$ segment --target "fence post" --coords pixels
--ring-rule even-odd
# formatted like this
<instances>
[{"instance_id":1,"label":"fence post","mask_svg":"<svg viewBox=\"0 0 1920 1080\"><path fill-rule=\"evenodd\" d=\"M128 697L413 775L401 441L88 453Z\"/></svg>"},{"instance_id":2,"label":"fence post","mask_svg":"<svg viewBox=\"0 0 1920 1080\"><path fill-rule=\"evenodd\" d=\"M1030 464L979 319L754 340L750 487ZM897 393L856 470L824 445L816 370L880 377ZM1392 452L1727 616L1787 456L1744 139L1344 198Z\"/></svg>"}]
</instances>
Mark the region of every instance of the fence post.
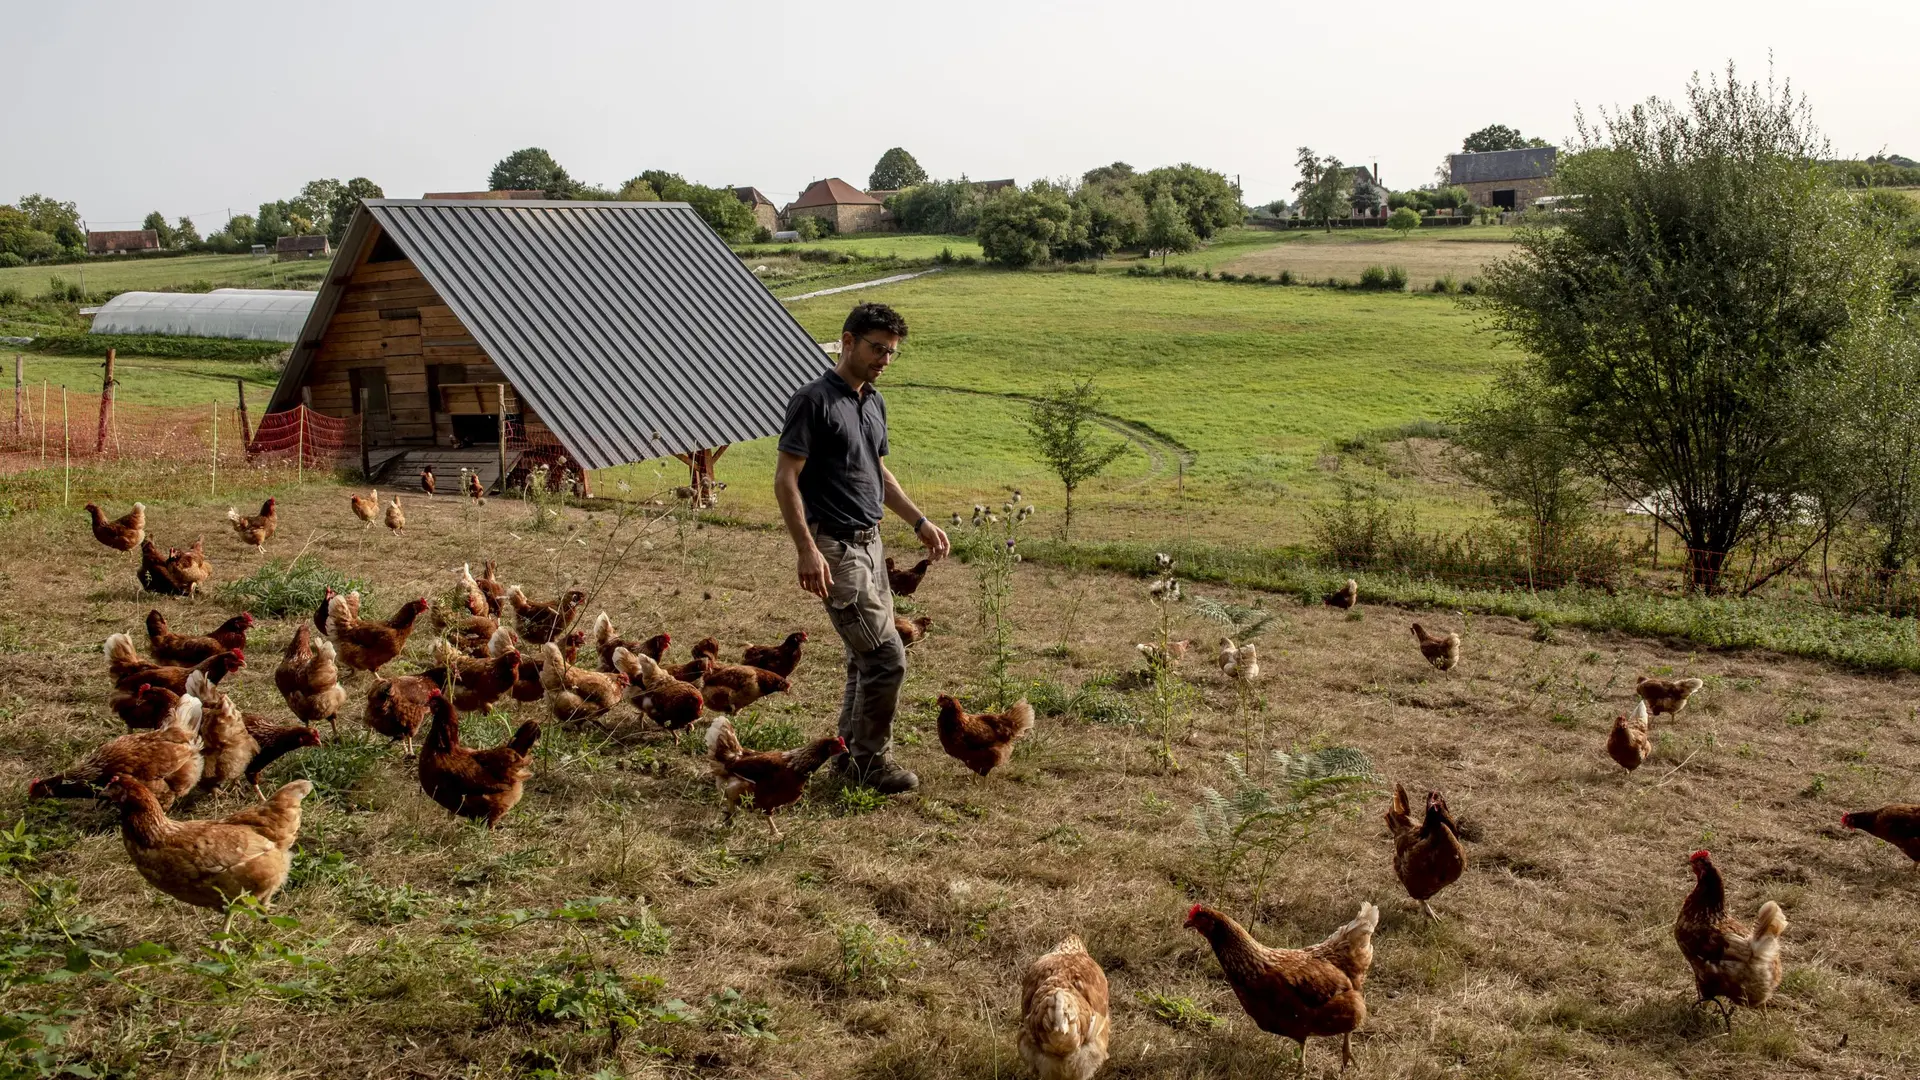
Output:
<instances>
[{"instance_id":1,"label":"fence post","mask_svg":"<svg viewBox=\"0 0 1920 1080\"><path fill-rule=\"evenodd\" d=\"M20 438L23 434L24 380L24 357L16 352L15 362L14 399L15 408L14 425L15 438Z\"/></svg>"},{"instance_id":2,"label":"fence post","mask_svg":"<svg viewBox=\"0 0 1920 1080\"><path fill-rule=\"evenodd\" d=\"M359 412L359 439L363 479L371 484L370 453L368 442L368 414L370 407L370 390L364 386L360 391Z\"/></svg>"},{"instance_id":3,"label":"fence post","mask_svg":"<svg viewBox=\"0 0 1920 1080\"><path fill-rule=\"evenodd\" d=\"M304 406L296 406L294 413L296 424L296 467L297 483L303 483L304 469L304 431L305 425Z\"/></svg>"},{"instance_id":4,"label":"fence post","mask_svg":"<svg viewBox=\"0 0 1920 1080\"><path fill-rule=\"evenodd\" d=\"M116 349L108 348L103 368L102 394L95 451L96 455L103 454L112 414L115 379Z\"/></svg>"},{"instance_id":5,"label":"fence post","mask_svg":"<svg viewBox=\"0 0 1920 1080\"><path fill-rule=\"evenodd\" d=\"M245 391L245 379L236 378L236 384L238 393L240 432L243 446L250 446L252 437Z\"/></svg>"},{"instance_id":6,"label":"fence post","mask_svg":"<svg viewBox=\"0 0 1920 1080\"><path fill-rule=\"evenodd\" d=\"M70 489L71 467L69 414L66 388L63 383L62 403L64 476L63 485L63 507L70 506Z\"/></svg>"},{"instance_id":7,"label":"fence post","mask_svg":"<svg viewBox=\"0 0 1920 1080\"><path fill-rule=\"evenodd\" d=\"M218 440L219 433L218 422L219 406L217 400L213 402L212 417L212 462L210 480L210 496L217 494L217 472L219 445Z\"/></svg>"},{"instance_id":8,"label":"fence post","mask_svg":"<svg viewBox=\"0 0 1920 1080\"><path fill-rule=\"evenodd\" d=\"M508 427L507 419L506 384L496 384L498 421L499 494L504 497L507 490L507 464L508 458L507 449Z\"/></svg>"}]
</instances>

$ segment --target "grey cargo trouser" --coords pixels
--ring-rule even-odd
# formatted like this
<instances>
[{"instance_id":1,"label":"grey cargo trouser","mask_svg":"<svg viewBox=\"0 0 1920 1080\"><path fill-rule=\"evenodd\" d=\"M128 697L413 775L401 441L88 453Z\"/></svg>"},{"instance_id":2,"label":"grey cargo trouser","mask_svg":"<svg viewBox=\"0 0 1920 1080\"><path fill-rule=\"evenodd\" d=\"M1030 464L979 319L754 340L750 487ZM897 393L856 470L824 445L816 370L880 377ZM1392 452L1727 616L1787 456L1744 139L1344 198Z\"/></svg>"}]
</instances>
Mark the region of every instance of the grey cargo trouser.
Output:
<instances>
[{"instance_id":1,"label":"grey cargo trouser","mask_svg":"<svg viewBox=\"0 0 1920 1080\"><path fill-rule=\"evenodd\" d=\"M888 752L892 726L905 673L905 649L894 626L893 602L877 528L859 535L864 542L849 543L815 531L815 541L832 575L826 606L831 622L844 643L847 660L845 688L838 722L838 733L845 741L856 763Z\"/></svg>"}]
</instances>

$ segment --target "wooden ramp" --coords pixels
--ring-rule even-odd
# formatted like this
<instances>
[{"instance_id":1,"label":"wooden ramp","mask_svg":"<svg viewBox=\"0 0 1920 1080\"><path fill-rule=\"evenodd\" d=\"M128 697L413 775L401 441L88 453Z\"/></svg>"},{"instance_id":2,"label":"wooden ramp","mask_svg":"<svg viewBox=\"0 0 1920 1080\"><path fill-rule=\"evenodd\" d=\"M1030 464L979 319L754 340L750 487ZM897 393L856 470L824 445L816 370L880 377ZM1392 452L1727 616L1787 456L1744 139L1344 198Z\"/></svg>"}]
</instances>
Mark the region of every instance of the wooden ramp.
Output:
<instances>
[{"instance_id":1,"label":"wooden ramp","mask_svg":"<svg viewBox=\"0 0 1920 1080\"><path fill-rule=\"evenodd\" d=\"M382 464L375 458L372 473L378 482L404 490L418 488L418 476L423 466L431 464L436 475L436 487L440 495L459 495L461 468L478 473L484 489L490 494L496 494L501 482L499 452L495 447L465 449L427 448L406 449L393 454ZM509 448L506 456L508 476L516 470L522 452Z\"/></svg>"}]
</instances>

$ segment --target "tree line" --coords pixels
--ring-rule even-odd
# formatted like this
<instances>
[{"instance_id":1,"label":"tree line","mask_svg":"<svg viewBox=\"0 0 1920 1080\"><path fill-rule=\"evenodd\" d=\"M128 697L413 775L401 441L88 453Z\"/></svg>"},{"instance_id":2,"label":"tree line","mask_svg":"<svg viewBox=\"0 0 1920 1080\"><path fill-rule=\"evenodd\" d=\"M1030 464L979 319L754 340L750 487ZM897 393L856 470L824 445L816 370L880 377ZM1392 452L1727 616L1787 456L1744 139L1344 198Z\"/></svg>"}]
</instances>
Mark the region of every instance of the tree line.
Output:
<instances>
[{"instance_id":1,"label":"tree line","mask_svg":"<svg viewBox=\"0 0 1920 1080\"><path fill-rule=\"evenodd\" d=\"M646 202L665 201L689 203L697 214L726 241L733 243L771 238L756 235L762 231L750 208L736 198L731 189L705 186L688 181L679 174L661 170L645 170L613 189L576 180L546 150L533 146L510 153L493 167L488 177L488 190L540 191L549 199Z\"/></svg>"}]
</instances>

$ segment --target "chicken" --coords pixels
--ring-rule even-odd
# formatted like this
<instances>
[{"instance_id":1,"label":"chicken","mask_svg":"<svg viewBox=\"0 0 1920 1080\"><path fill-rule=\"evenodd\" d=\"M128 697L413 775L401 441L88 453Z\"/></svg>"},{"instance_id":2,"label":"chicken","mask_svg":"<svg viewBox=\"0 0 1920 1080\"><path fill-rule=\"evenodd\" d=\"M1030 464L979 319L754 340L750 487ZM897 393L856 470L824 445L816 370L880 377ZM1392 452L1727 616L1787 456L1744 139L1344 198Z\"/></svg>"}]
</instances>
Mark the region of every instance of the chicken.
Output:
<instances>
[{"instance_id":1,"label":"chicken","mask_svg":"<svg viewBox=\"0 0 1920 1080\"><path fill-rule=\"evenodd\" d=\"M620 672L606 673L589 671L573 667L562 653L558 645L549 642L541 647L542 662L541 681L549 707L555 719L563 722L592 719L610 710L619 703L628 684L628 677Z\"/></svg>"},{"instance_id":2,"label":"chicken","mask_svg":"<svg viewBox=\"0 0 1920 1080\"><path fill-rule=\"evenodd\" d=\"M543 665L539 652L531 654L522 653L516 682L510 693L514 700L522 702L539 702L544 700L546 692L541 680ZM559 642L562 655L571 665L585 639L584 631L574 630ZM511 642L497 636L489 645L489 656L513 646Z\"/></svg>"},{"instance_id":3,"label":"chicken","mask_svg":"<svg viewBox=\"0 0 1920 1080\"><path fill-rule=\"evenodd\" d=\"M1457 665L1459 657L1460 639L1458 632L1447 632L1443 634L1431 634L1421 624L1416 622L1411 625L1411 631L1418 643L1423 656L1431 666L1441 671L1449 671Z\"/></svg>"},{"instance_id":4,"label":"chicken","mask_svg":"<svg viewBox=\"0 0 1920 1080\"><path fill-rule=\"evenodd\" d=\"M1435 792L1428 792L1423 822L1416 828L1411 818L1409 801L1404 787L1396 782L1392 805L1384 817L1395 844L1393 863L1395 874L1429 919L1438 919L1428 900L1461 877L1466 865L1466 853L1458 837L1458 829L1442 796Z\"/></svg>"},{"instance_id":5,"label":"chicken","mask_svg":"<svg viewBox=\"0 0 1920 1080\"><path fill-rule=\"evenodd\" d=\"M711 657L699 656L681 664L665 666L664 670L675 679L698 686L703 682L705 676L715 665Z\"/></svg>"},{"instance_id":6,"label":"chicken","mask_svg":"<svg viewBox=\"0 0 1920 1080\"><path fill-rule=\"evenodd\" d=\"M1223 648L1221 654L1221 667L1230 679L1251 683L1260 679L1261 672L1258 661L1256 645L1249 643L1231 649Z\"/></svg>"},{"instance_id":7,"label":"chicken","mask_svg":"<svg viewBox=\"0 0 1920 1080\"><path fill-rule=\"evenodd\" d=\"M154 729L162 725L172 714L182 695L171 690L143 683L129 691L116 691L110 698L110 705L130 730Z\"/></svg>"},{"instance_id":8,"label":"chicken","mask_svg":"<svg viewBox=\"0 0 1920 1080\"><path fill-rule=\"evenodd\" d=\"M931 558L923 558L909 570L898 570L893 557L887 556L885 561L891 592L897 596L911 596L918 588L931 565Z\"/></svg>"},{"instance_id":9,"label":"chicken","mask_svg":"<svg viewBox=\"0 0 1920 1080\"><path fill-rule=\"evenodd\" d=\"M1695 678L1672 680L1646 677L1639 680L1636 688L1639 695L1653 715L1665 714L1676 715L1684 709L1690 697L1704 686L1703 680Z\"/></svg>"},{"instance_id":10,"label":"chicken","mask_svg":"<svg viewBox=\"0 0 1920 1080\"><path fill-rule=\"evenodd\" d=\"M356 494L350 495L350 502L354 515L365 523L368 528L372 527L379 513L380 503L377 489L370 492L365 499Z\"/></svg>"},{"instance_id":11,"label":"chicken","mask_svg":"<svg viewBox=\"0 0 1920 1080\"><path fill-rule=\"evenodd\" d=\"M227 783L241 779L259 748L245 724L242 712L231 698L211 684L204 673L196 672L188 679L186 696L202 701L203 713L199 728L204 763L198 790L211 793Z\"/></svg>"},{"instance_id":12,"label":"chicken","mask_svg":"<svg viewBox=\"0 0 1920 1080\"><path fill-rule=\"evenodd\" d=\"M470 563L464 563L457 573L462 587L464 605L469 614L478 617L492 616L496 614L489 602L488 596L472 573Z\"/></svg>"},{"instance_id":13,"label":"chicken","mask_svg":"<svg viewBox=\"0 0 1920 1080\"><path fill-rule=\"evenodd\" d=\"M467 655L445 640L434 644L434 657L454 686L452 700L456 710L463 712L483 711L511 691L518 677L520 653L509 645L497 653L477 659ZM510 634L502 627L497 634Z\"/></svg>"},{"instance_id":14,"label":"chicken","mask_svg":"<svg viewBox=\"0 0 1920 1080\"><path fill-rule=\"evenodd\" d=\"M1219 643L1219 650L1217 656L1216 663L1223 673L1228 672L1238 657L1238 650L1231 638L1221 637Z\"/></svg>"},{"instance_id":15,"label":"chicken","mask_svg":"<svg viewBox=\"0 0 1920 1080\"><path fill-rule=\"evenodd\" d=\"M145 536L145 509L143 503L135 503L132 510L122 517L110 521L96 504L88 503L85 508L90 515L92 534L97 541L113 550L126 552L141 546Z\"/></svg>"},{"instance_id":16,"label":"chicken","mask_svg":"<svg viewBox=\"0 0 1920 1080\"><path fill-rule=\"evenodd\" d=\"M164 556L149 536L141 541L142 565L136 576L146 591L172 596L193 596L197 594L197 587L211 575L210 566L204 556L200 541L185 552L174 549Z\"/></svg>"},{"instance_id":17,"label":"chicken","mask_svg":"<svg viewBox=\"0 0 1920 1080\"><path fill-rule=\"evenodd\" d=\"M463 468L464 490L473 505L481 507L485 506L485 489L477 473Z\"/></svg>"},{"instance_id":18,"label":"chicken","mask_svg":"<svg viewBox=\"0 0 1920 1080\"><path fill-rule=\"evenodd\" d=\"M748 645L744 651L742 661L744 665L759 668L784 677L790 677L800 662L802 644L809 640L805 631L797 631L790 634L778 646Z\"/></svg>"},{"instance_id":19,"label":"chicken","mask_svg":"<svg viewBox=\"0 0 1920 1080\"><path fill-rule=\"evenodd\" d=\"M431 464L424 464L419 475L421 487L430 500L436 495L436 478Z\"/></svg>"},{"instance_id":20,"label":"chicken","mask_svg":"<svg viewBox=\"0 0 1920 1080\"><path fill-rule=\"evenodd\" d=\"M120 695L135 695L143 685L167 689L178 694L185 694L189 676L195 672L205 672L212 683L217 684L229 674L246 666L244 651L236 649L218 653L191 667L155 664L142 660L135 652L130 635L119 633L107 637L104 650L116 691L108 702L117 714L121 709Z\"/></svg>"},{"instance_id":21,"label":"chicken","mask_svg":"<svg viewBox=\"0 0 1920 1080\"><path fill-rule=\"evenodd\" d=\"M506 744L479 752L459 745L459 717L449 700L435 689L428 700L432 722L417 765L421 790L442 807L460 817L484 819L488 828L496 828L501 818L522 799L524 781L531 776L532 751L542 730L534 720L523 723Z\"/></svg>"},{"instance_id":22,"label":"chicken","mask_svg":"<svg viewBox=\"0 0 1920 1080\"><path fill-rule=\"evenodd\" d=\"M1107 1060L1110 1023L1108 982L1101 967L1088 953L1080 937L1073 934L1028 966L1022 981L1022 1024L1016 1040L1019 1054L1040 1080L1090 1080Z\"/></svg>"},{"instance_id":23,"label":"chicken","mask_svg":"<svg viewBox=\"0 0 1920 1080\"><path fill-rule=\"evenodd\" d=\"M204 554L204 539L199 537L191 547L183 551L175 549L169 551L168 562L173 576L186 585L187 596L197 596L197 586L211 577L211 566Z\"/></svg>"},{"instance_id":24,"label":"chicken","mask_svg":"<svg viewBox=\"0 0 1920 1080\"><path fill-rule=\"evenodd\" d=\"M785 677L757 668L741 665L722 664L706 661L707 665L701 677L703 698L707 708L715 712L733 715L766 694L789 691L790 685Z\"/></svg>"},{"instance_id":25,"label":"chicken","mask_svg":"<svg viewBox=\"0 0 1920 1080\"><path fill-rule=\"evenodd\" d=\"M314 788L310 781L298 780L282 786L270 800L215 821L176 821L169 819L151 791L130 777L114 777L105 794L121 809L124 844L135 867L147 882L161 892L194 906L221 909L243 896L251 896L266 905L285 882L291 863L290 849L298 836L302 801ZM230 932L234 911L229 909L225 930Z\"/></svg>"},{"instance_id":26,"label":"chicken","mask_svg":"<svg viewBox=\"0 0 1920 1080\"><path fill-rule=\"evenodd\" d=\"M313 726L302 724L273 724L257 714L242 713L243 724L257 749L244 770L244 778L261 801L266 801L259 782L264 771L287 754L298 749L320 745L319 734Z\"/></svg>"},{"instance_id":27,"label":"chicken","mask_svg":"<svg viewBox=\"0 0 1920 1080\"><path fill-rule=\"evenodd\" d=\"M596 618L594 625L594 637L602 664L602 670L609 672L620 670L615 664L614 657L617 650L622 648L635 653L643 653L655 660L661 659L671 642L671 635L663 633L655 635L641 643L620 639L607 613L602 611Z\"/></svg>"},{"instance_id":28,"label":"chicken","mask_svg":"<svg viewBox=\"0 0 1920 1080\"><path fill-rule=\"evenodd\" d=\"M323 634L326 634L326 619L334 598L338 595L331 587L325 587L322 600L315 612L313 623L316 630ZM347 595L349 615L356 621L360 618L360 595L355 592Z\"/></svg>"},{"instance_id":29,"label":"chicken","mask_svg":"<svg viewBox=\"0 0 1920 1080\"><path fill-rule=\"evenodd\" d=\"M242 516L231 506L227 512L227 519L241 541L255 547L258 552L264 553L264 543L272 538L277 528L277 518L276 499L270 497L263 504L257 516Z\"/></svg>"},{"instance_id":30,"label":"chicken","mask_svg":"<svg viewBox=\"0 0 1920 1080\"><path fill-rule=\"evenodd\" d=\"M1607 753L1616 763L1630 772L1636 770L1652 753L1648 707L1645 701L1636 702L1635 714L1630 718L1625 715L1617 715L1607 742Z\"/></svg>"},{"instance_id":31,"label":"chicken","mask_svg":"<svg viewBox=\"0 0 1920 1080\"><path fill-rule=\"evenodd\" d=\"M196 636L173 634L165 617L158 609L152 609L145 620L151 653L157 662L179 665L195 665L217 653L244 648L247 633L255 621L250 613L244 612L229 619L208 635Z\"/></svg>"},{"instance_id":32,"label":"chicken","mask_svg":"<svg viewBox=\"0 0 1920 1080\"><path fill-rule=\"evenodd\" d=\"M1176 662L1185 658L1189 651L1191 644L1190 640L1168 641L1164 653L1159 643L1136 643L1136 651L1152 666L1163 666L1170 662Z\"/></svg>"},{"instance_id":33,"label":"chicken","mask_svg":"<svg viewBox=\"0 0 1920 1080\"><path fill-rule=\"evenodd\" d=\"M521 587L516 585L508 590L507 597L515 611L517 627L521 637L528 643L537 645L551 642L571 627L578 609L586 602L585 594L578 590L570 590L554 603L536 602L528 599Z\"/></svg>"},{"instance_id":34,"label":"chicken","mask_svg":"<svg viewBox=\"0 0 1920 1080\"><path fill-rule=\"evenodd\" d=\"M637 653L624 648L615 648L614 667L630 680L626 696L639 712L664 728L675 730L689 726L703 716L704 702L700 687L676 679L651 656L643 652Z\"/></svg>"},{"instance_id":35,"label":"chicken","mask_svg":"<svg viewBox=\"0 0 1920 1080\"><path fill-rule=\"evenodd\" d=\"M433 623L458 650L473 658L485 658L488 644L496 633L505 632L510 640L518 643L512 631L501 626L498 620L490 616L464 615L448 621L437 617Z\"/></svg>"},{"instance_id":36,"label":"chicken","mask_svg":"<svg viewBox=\"0 0 1920 1080\"><path fill-rule=\"evenodd\" d=\"M939 713L937 723L940 742L946 753L980 776L985 776L1009 759L1013 742L1028 732L1034 721L1034 709L1023 698L1002 714L968 714L954 697L943 694L938 697Z\"/></svg>"},{"instance_id":37,"label":"chicken","mask_svg":"<svg viewBox=\"0 0 1920 1080\"><path fill-rule=\"evenodd\" d=\"M1789 925L1778 903L1768 900L1760 908L1752 931L1728 914L1723 880L1708 851L1694 851L1688 862L1697 882L1683 905L1674 925L1675 940L1693 970L1700 1002L1714 1002L1730 1033L1732 1013L1737 1006L1764 1007L1781 980L1781 937Z\"/></svg>"},{"instance_id":38,"label":"chicken","mask_svg":"<svg viewBox=\"0 0 1920 1080\"><path fill-rule=\"evenodd\" d=\"M781 836L773 818L774 812L799 800L810 775L833 757L846 751L845 741L837 736L822 738L792 750L751 752L743 748L729 719L717 716L709 725L705 736L715 783L727 805L725 821L729 823L742 798L751 794L754 808L764 813L773 836Z\"/></svg>"},{"instance_id":39,"label":"chicken","mask_svg":"<svg viewBox=\"0 0 1920 1080\"><path fill-rule=\"evenodd\" d=\"M404 742L406 755L414 754L414 738L420 726L429 717L429 700L441 690L431 679L421 675L406 675L391 679L376 677L368 692L362 719L369 729L392 740Z\"/></svg>"},{"instance_id":40,"label":"chicken","mask_svg":"<svg viewBox=\"0 0 1920 1080\"><path fill-rule=\"evenodd\" d=\"M131 732L106 742L81 763L63 773L31 782L29 798L93 798L116 776L127 776L150 791L163 807L185 797L199 783L204 766L200 729L203 705L196 699L180 697L163 725L155 729Z\"/></svg>"},{"instance_id":41,"label":"chicken","mask_svg":"<svg viewBox=\"0 0 1920 1080\"><path fill-rule=\"evenodd\" d=\"M1920 869L1920 804L1891 804L1875 810L1849 812L1842 816L1841 822L1844 827L1865 832L1892 845L1911 859Z\"/></svg>"},{"instance_id":42,"label":"chicken","mask_svg":"<svg viewBox=\"0 0 1920 1080\"><path fill-rule=\"evenodd\" d=\"M1241 926L1223 914L1197 903L1189 911L1185 925L1206 936L1241 1005L1261 1030L1298 1041L1302 1071L1308 1037L1342 1037L1342 1068L1351 1063L1350 1036L1367 1018L1362 984L1373 957L1372 936L1379 919L1376 906L1362 901L1357 916L1319 944L1306 949L1272 949L1259 944Z\"/></svg>"},{"instance_id":43,"label":"chicken","mask_svg":"<svg viewBox=\"0 0 1920 1080\"><path fill-rule=\"evenodd\" d=\"M286 704L296 717L313 726L324 719L337 738L337 716L348 695L340 684L335 646L327 639L313 640L313 629L304 621L295 631L274 674L275 684Z\"/></svg>"},{"instance_id":44,"label":"chicken","mask_svg":"<svg viewBox=\"0 0 1920 1080\"><path fill-rule=\"evenodd\" d=\"M904 647L910 647L920 642L925 637L933 622L929 616L921 616L911 621L899 615L894 615L894 627Z\"/></svg>"},{"instance_id":45,"label":"chicken","mask_svg":"<svg viewBox=\"0 0 1920 1080\"><path fill-rule=\"evenodd\" d=\"M714 637L708 636L695 643L690 650L690 655L696 659L704 659L717 662L720 650L720 645Z\"/></svg>"},{"instance_id":46,"label":"chicken","mask_svg":"<svg viewBox=\"0 0 1920 1080\"><path fill-rule=\"evenodd\" d=\"M406 518L397 495L392 496L385 508L383 519L385 526L392 532L396 534L403 532L406 525Z\"/></svg>"},{"instance_id":47,"label":"chicken","mask_svg":"<svg viewBox=\"0 0 1920 1080\"><path fill-rule=\"evenodd\" d=\"M497 618L501 617L508 602L508 588L497 580L495 563L490 560L484 563L482 576L478 578L476 584L486 598L489 610L485 613Z\"/></svg>"},{"instance_id":48,"label":"chicken","mask_svg":"<svg viewBox=\"0 0 1920 1080\"><path fill-rule=\"evenodd\" d=\"M1355 579L1349 578L1340 590L1323 596L1323 601L1325 605L1345 610L1350 610L1357 604L1358 594L1358 585Z\"/></svg>"},{"instance_id":49,"label":"chicken","mask_svg":"<svg viewBox=\"0 0 1920 1080\"><path fill-rule=\"evenodd\" d=\"M406 603L387 623L362 622L355 613L358 603L356 593L345 597L335 596L330 603L326 624L326 634L335 644L339 661L351 669L378 673L379 669L399 656L403 651L417 617L430 606L424 597Z\"/></svg>"}]
</instances>

